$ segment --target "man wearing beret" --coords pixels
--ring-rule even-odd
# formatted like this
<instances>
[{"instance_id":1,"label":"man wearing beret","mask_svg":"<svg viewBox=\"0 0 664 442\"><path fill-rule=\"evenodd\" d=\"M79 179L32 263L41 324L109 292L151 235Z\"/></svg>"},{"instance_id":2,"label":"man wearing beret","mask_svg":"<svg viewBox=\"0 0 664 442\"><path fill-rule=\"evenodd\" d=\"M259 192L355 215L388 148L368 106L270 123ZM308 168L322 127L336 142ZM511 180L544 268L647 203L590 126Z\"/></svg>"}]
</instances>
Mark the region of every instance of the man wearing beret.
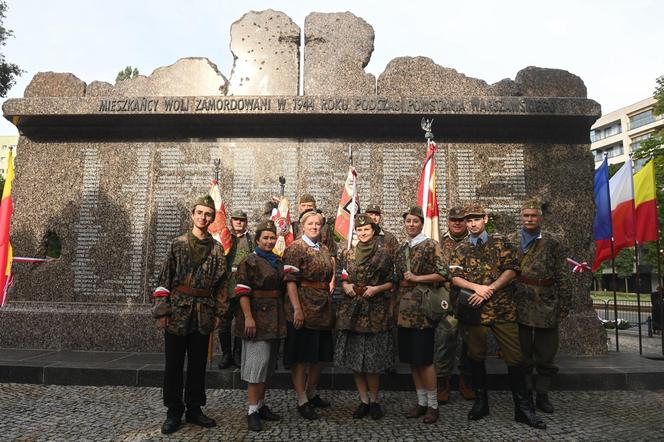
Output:
<instances>
[{"instance_id":1,"label":"man wearing beret","mask_svg":"<svg viewBox=\"0 0 664 442\"><path fill-rule=\"evenodd\" d=\"M204 427L213 427L217 422L203 414L201 407L206 404L205 385L206 363L209 335L218 325L228 309L227 274L226 260L223 247L209 235L208 228L215 216L214 200L207 195L196 200L191 215L193 226L191 231L175 239L171 244L168 255L162 266L158 281L159 286L152 295L155 302L153 313L159 327L164 330L165 342L165 368L163 390L163 401L168 410L166 419L162 426L161 433L168 434L178 431L186 404L186 421ZM187 376L185 385L183 373L185 354L187 358ZM184 388L184 404L182 396Z\"/></svg>"},{"instance_id":2,"label":"man wearing beret","mask_svg":"<svg viewBox=\"0 0 664 442\"><path fill-rule=\"evenodd\" d=\"M541 230L543 215L541 204L536 200L529 200L522 205L521 212L522 228L510 236L510 241L518 246L518 258L520 262L521 273L517 282L517 299L520 342L526 370L526 383L528 390L536 392L536 407L543 412L552 414L554 410L548 395L552 380L558 370L553 361L558 348L558 321L568 315L571 295L565 261L566 253L558 238L552 234ZM534 367L537 371L537 377L533 378Z\"/></svg>"},{"instance_id":3,"label":"man wearing beret","mask_svg":"<svg viewBox=\"0 0 664 442\"><path fill-rule=\"evenodd\" d=\"M508 368L508 375L514 403L515 421L540 429L545 429L546 425L535 412L526 388L524 366L520 347L516 308L512 281L520 272L516 249L502 235L486 233L485 226L488 221L488 215L484 208L477 204L473 204L465 209L464 216L469 235L453 252L450 267L453 276L452 283L460 288L457 304L457 317L463 326L462 335L468 347L468 361L471 368L472 382L476 397L468 416L469 420L478 420L489 414L485 361L487 349L487 332L491 330L499 345Z\"/></svg>"},{"instance_id":4,"label":"man wearing beret","mask_svg":"<svg viewBox=\"0 0 664 442\"><path fill-rule=\"evenodd\" d=\"M388 254L394 259L396 253L399 247L399 243L395 235L383 229L380 223L382 219L382 215L380 207L377 205L373 204L366 207L365 213L372 219L374 223L380 227L380 232L377 237L380 242L382 242Z\"/></svg>"},{"instance_id":5,"label":"man wearing beret","mask_svg":"<svg viewBox=\"0 0 664 442\"><path fill-rule=\"evenodd\" d=\"M219 329L219 338L222 355L219 365L219 369L225 369L233 365L240 366L241 356L241 348L242 342L240 337L232 338L231 327L234 314L237 309L236 300L234 293L236 282L235 276L238 264L248 255L254 251L254 242L251 234L247 229L248 221L247 214L241 210L234 210L231 214L231 233L232 242L230 251L226 257L230 271L228 288L231 301L231 305L226 316Z\"/></svg>"},{"instance_id":6,"label":"man wearing beret","mask_svg":"<svg viewBox=\"0 0 664 442\"><path fill-rule=\"evenodd\" d=\"M439 378L442 377L442 382L438 383L439 387L437 399L439 403L446 403L449 399L449 393L451 388L450 381L458 354L459 358L459 391L466 400L475 400L475 394L468 386L470 375L467 359L467 348L459 334L458 320L453 316L449 316L437 323L435 335L435 360ZM441 245L445 264L449 266L451 256L454 250L468 235L463 210L458 207L451 207L448 212L447 221L448 231L442 236ZM454 306L458 293L458 287L451 286L451 299Z\"/></svg>"}]
</instances>

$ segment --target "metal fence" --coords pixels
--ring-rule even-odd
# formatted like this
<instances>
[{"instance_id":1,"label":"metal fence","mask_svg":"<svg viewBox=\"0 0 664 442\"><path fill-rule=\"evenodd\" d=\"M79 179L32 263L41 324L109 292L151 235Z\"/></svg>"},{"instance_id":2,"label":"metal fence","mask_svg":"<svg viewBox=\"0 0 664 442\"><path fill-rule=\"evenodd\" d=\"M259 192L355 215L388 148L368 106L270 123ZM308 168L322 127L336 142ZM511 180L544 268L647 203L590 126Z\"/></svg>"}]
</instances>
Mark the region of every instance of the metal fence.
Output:
<instances>
[{"instance_id":1,"label":"metal fence","mask_svg":"<svg viewBox=\"0 0 664 442\"><path fill-rule=\"evenodd\" d=\"M621 319L628 322L623 328L638 328L640 322L645 332L647 330L648 336L653 336L653 329L660 330L660 324L658 306L657 304L654 309L650 301L650 295L644 295L640 302L640 308L638 300L618 300L616 305L617 307L617 315L619 322ZM615 322L614 300L609 300L593 299L593 306L600 319Z\"/></svg>"}]
</instances>

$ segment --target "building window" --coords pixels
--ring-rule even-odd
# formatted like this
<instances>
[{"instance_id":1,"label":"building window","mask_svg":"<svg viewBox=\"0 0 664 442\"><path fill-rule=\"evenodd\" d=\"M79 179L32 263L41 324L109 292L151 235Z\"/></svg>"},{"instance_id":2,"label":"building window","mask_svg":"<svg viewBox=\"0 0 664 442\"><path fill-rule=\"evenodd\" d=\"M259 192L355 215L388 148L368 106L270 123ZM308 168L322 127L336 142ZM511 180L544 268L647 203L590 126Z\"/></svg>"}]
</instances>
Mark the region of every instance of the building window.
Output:
<instances>
[{"instance_id":1,"label":"building window","mask_svg":"<svg viewBox=\"0 0 664 442\"><path fill-rule=\"evenodd\" d=\"M648 110L640 113L639 113L630 117L630 129L634 129L646 125L655 121L655 119L652 108Z\"/></svg>"},{"instance_id":2,"label":"building window","mask_svg":"<svg viewBox=\"0 0 664 442\"><path fill-rule=\"evenodd\" d=\"M653 132L649 132L649 133L633 138L631 141L630 148L631 146L631 151L634 152L638 150L643 142L651 137L652 133Z\"/></svg>"},{"instance_id":3,"label":"building window","mask_svg":"<svg viewBox=\"0 0 664 442\"><path fill-rule=\"evenodd\" d=\"M592 130L590 135L591 139L591 142L595 142L614 135L621 133L621 125L619 120L608 125Z\"/></svg>"}]
</instances>

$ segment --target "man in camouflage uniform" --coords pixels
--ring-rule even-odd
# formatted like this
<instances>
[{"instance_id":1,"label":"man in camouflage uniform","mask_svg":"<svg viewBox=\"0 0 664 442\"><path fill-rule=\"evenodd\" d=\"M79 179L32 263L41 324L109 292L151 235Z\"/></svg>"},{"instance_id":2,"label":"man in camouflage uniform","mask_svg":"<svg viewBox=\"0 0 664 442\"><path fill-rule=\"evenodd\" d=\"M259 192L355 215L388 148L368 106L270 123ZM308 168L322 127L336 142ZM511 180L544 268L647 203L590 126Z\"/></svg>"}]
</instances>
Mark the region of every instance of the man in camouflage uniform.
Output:
<instances>
[{"instance_id":1,"label":"man in camouflage uniform","mask_svg":"<svg viewBox=\"0 0 664 442\"><path fill-rule=\"evenodd\" d=\"M204 427L213 427L217 423L203 414L200 408L206 404L205 385L206 361L210 334L218 325L228 309L228 301L226 260L223 247L213 239L207 231L215 216L214 200L207 195L196 200L192 213L193 228L190 232L175 239L172 243L167 257L162 266L158 280L159 286L152 295L155 301L153 313L159 327L165 330L165 368L163 390L164 405L168 408L167 418L162 427L162 434L174 433L180 427L182 414L186 405L186 421ZM182 398L184 379L183 373L185 354L187 355L187 377L184 389L184 405Z\"/></svg>"},{"instance_id":2,"label":"man in camouflage uniform","mask_svg":"<svg viewBox=\"0 0 664 442\"><path fill-rule=\"evenodd\" d=\"M472 374L472 382L476 397L473 406L468 415L469 420L478 420L489 414L485 361L487 348L487 332L491 330L499 345L508 368L509 382L513 397L515 409L515 421L523 423L535 428L544 429L547 425L536 415L532 404L528 397L525 381L525 369L520 348L516 306L513 299L513 288L512 281L520 272L516 251L512 245L502 236L495 234L489 235L484 228L488 220L488 215L482 206L474 204L466 208L464 212L469 237L454 250L450 264L453 278L452 283L461 289L457 303L457 316L463 325L462 335L468 347L468 356Z\"/></svg>"},{"instance_id":3,"label":"man in camouflage uniform","mask_svg":"<svg viewBox=\"0 0 664 442\"><path fill-rule=\"evenodd\" d=\"M459 334L458 319L450 315L440 321L436 327L435 338L435 360L439 377L444 379L438 383L439 387L437 399L439 403L448 403L451 386L450 381L457 356L459 357L459 391L466 400L475 400L475 394L468 386L470 379L467 358L467 348ZM442 236L441 245L445 263L448 267L454 249L468 236L463 210L458 207L451 207L448 212L447 221L448 231ZM452 286L450 291L452 306L456 303L458 292L458 287Z\"/></svg>"},{"instance_id":4,"label":"man in camouflage uniform","mask_svg":"<svg viewBox=\"0 0 664 442\"><path fill-rule=\"evenodd\" d=\"M383 243L386 251L391 258L394 259L399 248L399 242L395 235L385 230L379 225L382 218L381 210L379 206L374 204L375 205L369 205L364 212L372 219L374 223L380 227L380 232L378 235L377 239Z\"/></svg>"},{"instance_id":5,"label":"man in camouflage uniform","mask_svg":"<svg viewBox=\"0 0 664 442\"><path fill-rule=\"evenodd\" d=\"M536 390L536 407L544 413L553 413L553 407L549 400L548 395L552 379L558 371L554 358L558 348L558 321L568 315L571 296L565 260L566 254L558 238L551 234L540 229L543 219L541 205L538 201L531 200L524 203L521 210L522 228L510 236L510 242L519 246L517 255L520 262L521 273L517 283L517 299L520 342L526 369L526 383L529 390ZM533 368L537 368L537 379L532 378Z\"/></svg>"},{"instance_id":6,"label":"man in camouflage uniform","mask_svg":"<svg viewBox=\"0 0 664 442\"><path fill-rule=\"evenodd\" d=\"M231 330L233 318L238 306L236 305L237 301L233 295L236 283L235 273L238 265L246 256L253 252L255 246L253 237L247 228L248 222L247 214L241 210L234 210L231 214L231 233L232 243L231 248L226 258L230 272L228 288L231 301L231 305L219 329L218 333L222 355L219 365L219 369L225 369L233 365L240 366L241 356L241 338L236 336L233 340Z\"/></svg>"}]
</instances>

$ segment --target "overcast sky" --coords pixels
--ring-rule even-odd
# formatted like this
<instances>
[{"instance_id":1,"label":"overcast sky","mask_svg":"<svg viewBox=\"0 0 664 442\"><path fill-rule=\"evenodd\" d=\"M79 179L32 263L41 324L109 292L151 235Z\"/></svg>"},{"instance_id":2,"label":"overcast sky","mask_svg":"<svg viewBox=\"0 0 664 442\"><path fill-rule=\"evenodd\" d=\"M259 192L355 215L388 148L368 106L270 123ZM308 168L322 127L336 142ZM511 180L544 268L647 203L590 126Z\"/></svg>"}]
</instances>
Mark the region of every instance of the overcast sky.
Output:
<instances>
[{"instance_id":1,"label":"overcast sky","mask_svg":"<svg viewBox=\"0 0 664 442\"><path fill-rule=\"evenodd\" d=\"M7 97L20 97L33 75L41 71L71 72L87 83L97 80L113 82L118 71L128 65L136 66L143 75L188 56L204 56L215 62L226 77L230 76L233 59L229 48L230 25L249 10L273 9L285 12L303 29L305 16L313 11L324 12L350 11L366 20L375 30L375 49L366 71L378 76L392 58L403 56L428 56L441 65L490 83L506 78L514 78L519 70L530 65L564 69L578 75L585 81L589 97L599 102L605 114L650 96L658 76L664 74L664 0L559 0L547 1L525 0L426 1L308 0L269 1L187 0L7 0L8 8L5 26L16 34L2 49L7 60L17 64L26 71ZM15 127L2 118L0 134L16 133Z\"/></svg>"}]
</instances>

